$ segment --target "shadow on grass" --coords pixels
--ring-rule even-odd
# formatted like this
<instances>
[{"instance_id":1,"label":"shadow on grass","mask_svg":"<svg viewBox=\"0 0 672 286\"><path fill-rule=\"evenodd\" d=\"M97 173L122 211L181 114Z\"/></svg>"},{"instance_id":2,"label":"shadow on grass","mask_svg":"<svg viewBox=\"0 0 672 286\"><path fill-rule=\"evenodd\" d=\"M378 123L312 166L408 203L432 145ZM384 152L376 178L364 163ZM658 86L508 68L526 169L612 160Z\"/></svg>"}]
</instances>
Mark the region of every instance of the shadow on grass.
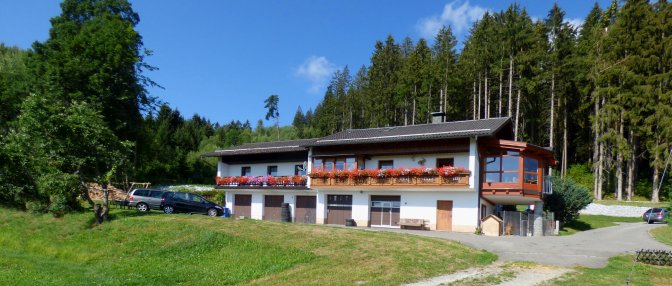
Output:
<instances>
[{"instance_id":1,"label":"shadow on grass","mask_svg":"<svg viewBox=\"0 0 672 286\"><path fill-rule=\"evenodd\" d=\"M578 220L574 220L565 224L563 227L563 229L570 228L579 231L585 231L593 229L592 225L582 221Z\"/></svg>"},{"instance_id":2,"label":"shadow on grass","mask_svg":"<svg viewBox=\"0 0 672 286\"><path fill-rule=\"evenodd\" d=\"M135 209L127 209L111 208L108 214L108 220L103 222L103 224L109 223L119 219L147 216L151 216L166 215L162 212L158 211L153 211L141 212ZM93 208L87 207L85 212L90 213L90 217L87 221L86 226L87 229L91 229L99 225L95 221L94 212Z\"/></svg>"}]
</instances>

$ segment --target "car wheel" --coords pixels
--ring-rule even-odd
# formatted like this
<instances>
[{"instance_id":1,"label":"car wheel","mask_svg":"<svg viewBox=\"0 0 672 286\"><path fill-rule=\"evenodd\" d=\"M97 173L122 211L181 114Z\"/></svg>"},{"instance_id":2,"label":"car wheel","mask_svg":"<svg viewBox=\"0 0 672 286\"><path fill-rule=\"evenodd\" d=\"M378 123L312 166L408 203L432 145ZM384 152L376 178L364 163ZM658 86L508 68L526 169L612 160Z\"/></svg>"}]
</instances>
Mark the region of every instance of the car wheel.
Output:
<instances>
[{"instance_id":1,"label":"car wheel","mask_svg":"<svg viewBox=\"0 0 672 286\"><path fill-rule=\"evenodd\" d=\"M136 206L137 210L143 212L149 211L149 208L147 204L143 203L138 203Z\"/></svg>"},{"instance_id":2,"label":"car wheel","mask_svg":"<svg viewBox=\"0 0 672 286\"><path fill-rule=\"evenodd\" d=\"M171 206L165 206L163 209L164 213L168 214L172 214L174 212L174 208Z\"/></svg>"},{"instance_id":3,"label":"car wheel","mask_svg":"<svg viewBox=\"0 0 672 286\"><path fill-rule=\"evenodd\" d=\"M650 221L649 219L648 224L652 224L655 222L651 220Z\"/></svg>"},{"instance_id":4,"label":"car wheel","mask_svg":"<svg viewBox=\"0 0 672 286\"><path fill-rule=\"evenodd\" d=\"M218 211L214 208L209 208L207 212L208 216L214 217L218 215Z\"/></svg>"}]
</instances>

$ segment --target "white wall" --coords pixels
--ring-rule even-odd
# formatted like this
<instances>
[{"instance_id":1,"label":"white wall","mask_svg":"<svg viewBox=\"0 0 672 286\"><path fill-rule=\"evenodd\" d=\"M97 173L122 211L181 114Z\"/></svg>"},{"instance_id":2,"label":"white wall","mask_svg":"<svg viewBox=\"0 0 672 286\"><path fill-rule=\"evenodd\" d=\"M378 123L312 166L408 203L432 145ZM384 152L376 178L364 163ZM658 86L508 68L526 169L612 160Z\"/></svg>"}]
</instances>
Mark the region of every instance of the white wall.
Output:
<instances>
[{"instance_id":1,"label":"white wall","mask_svg":"<svg viewBox=\"0 0 672 286\"><path fill-rule=\"evenodd\" d=\"M278 166L278 176L289 176L294 175L294 171L295 165L302 165L303 161L299 162L287 162L279 163L271 162L267 163L247 164L226 164L219 161L217 175L221 177L240 176L242 167L251 167L251 176L263 176L267 175L267 166Z\"/></svg>"},{"instance_id":2,"label":"white wall","mask_svg":"<svg viewBox=\"0 0 672 286\"><path fill-rule=\"evenodd\" d=\"M479 158L478 149L477 138L473 137L470 140L470 144L469 146L470 150L468 156L468 167L471 172L471 177L470 175L469 182L470 188L476 189L476 190L480 191L480 187L478 185L480 181L480 162Z\"/></svg>"},{"instance_id":3,"label":"white wall","mask_svg":"<svg viewBox=\"0 0 672 286\"><path fill-rule=\"evenodd\" d=\"M365 160L365 165L366 169L374 169L378 167L378 162L382 160L393 160L394 166L395 168L400 167L421 167L419 161L425 159L424 166L434 168L436 165L437 158L454 158L454 167L462 167L469 170L469 153L440 153L438 154L429 154L407 155L372 156L369 160Z\"/></svg>"},{"instance_id":4,"label":"white wall","mask_svg":"<svg viewBox=\"0 0 672 286\"><path fill-rule=\"evenodd\" d=\"M446 192L406 192L401 194L401 201L400 218L415 218L428 220L431 229L436 229L437 204L437 200L448 200L453 201L452 220L452 225L453 231L464 232L473 232L477 226L479 209L478 204L478 193L474 191L448 191Z\"/></svg>"}]
</instances>

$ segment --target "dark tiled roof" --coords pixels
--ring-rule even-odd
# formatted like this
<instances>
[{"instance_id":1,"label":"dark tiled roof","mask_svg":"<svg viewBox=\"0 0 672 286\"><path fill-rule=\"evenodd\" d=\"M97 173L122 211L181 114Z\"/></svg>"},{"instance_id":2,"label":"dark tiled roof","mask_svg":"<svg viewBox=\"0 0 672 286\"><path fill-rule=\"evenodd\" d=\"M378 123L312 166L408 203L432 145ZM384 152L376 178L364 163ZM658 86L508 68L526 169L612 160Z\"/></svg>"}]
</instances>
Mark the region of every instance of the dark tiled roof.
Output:
<instances>
[{"instance_id":1,"label":"dark tiled roof","mask_svg":"<svg viewBox=\"0 0 672 286\"><path fill-rule=\"evenodd\" d=\"M510 120L507 116L506 118L497 118L477 120L463 121L393 127L362 129L355 129L347 130L309 142L306 146L325 146L355 144L372 143L416 141L435 139L443 139L462 138L476 136L493 136L506 125L510 124Z\"/></svg>"},{"instance_id":2,"label":"dark tiled roof","mask_svg":"<svg viewBox=\"0 0 672 286\"><path fill-rule=\"evenodd\" d=\"M204 154L203 156L210 157L218 157L236 155L265 154L290 152L307 151L306 145L310 144L317 139L305 139L301 140L279 141L270 142L249 143Z\"/></svg>"}]
</instances>

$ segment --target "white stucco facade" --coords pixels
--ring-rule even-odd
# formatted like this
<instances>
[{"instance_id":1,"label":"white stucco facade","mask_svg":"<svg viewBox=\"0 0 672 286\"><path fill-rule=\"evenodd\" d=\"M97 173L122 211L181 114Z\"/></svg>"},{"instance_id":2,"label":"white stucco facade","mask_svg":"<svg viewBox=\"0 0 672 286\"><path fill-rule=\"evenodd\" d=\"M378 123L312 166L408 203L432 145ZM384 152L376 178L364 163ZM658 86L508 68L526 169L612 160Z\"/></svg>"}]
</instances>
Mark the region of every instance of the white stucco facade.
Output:
<instances>
[{"instance_id":1,"label":"white stucco facade","mask_svg":"<svg viewBox=\"0 0 672 286\"><path fill-rule=\"evenodd\" d=\"M267 175L267 171L269 166L278 166L277 176L289 176L294 175L295 171L295 166L299 165L303 166L304 161L290 162L271 162L265 163L243 164L230 164L224 163L220 161L218 164L217 177L224 177L241 176L242 167L251 167L251 176L263 176Z\"/></svg>"}]
</instances>

